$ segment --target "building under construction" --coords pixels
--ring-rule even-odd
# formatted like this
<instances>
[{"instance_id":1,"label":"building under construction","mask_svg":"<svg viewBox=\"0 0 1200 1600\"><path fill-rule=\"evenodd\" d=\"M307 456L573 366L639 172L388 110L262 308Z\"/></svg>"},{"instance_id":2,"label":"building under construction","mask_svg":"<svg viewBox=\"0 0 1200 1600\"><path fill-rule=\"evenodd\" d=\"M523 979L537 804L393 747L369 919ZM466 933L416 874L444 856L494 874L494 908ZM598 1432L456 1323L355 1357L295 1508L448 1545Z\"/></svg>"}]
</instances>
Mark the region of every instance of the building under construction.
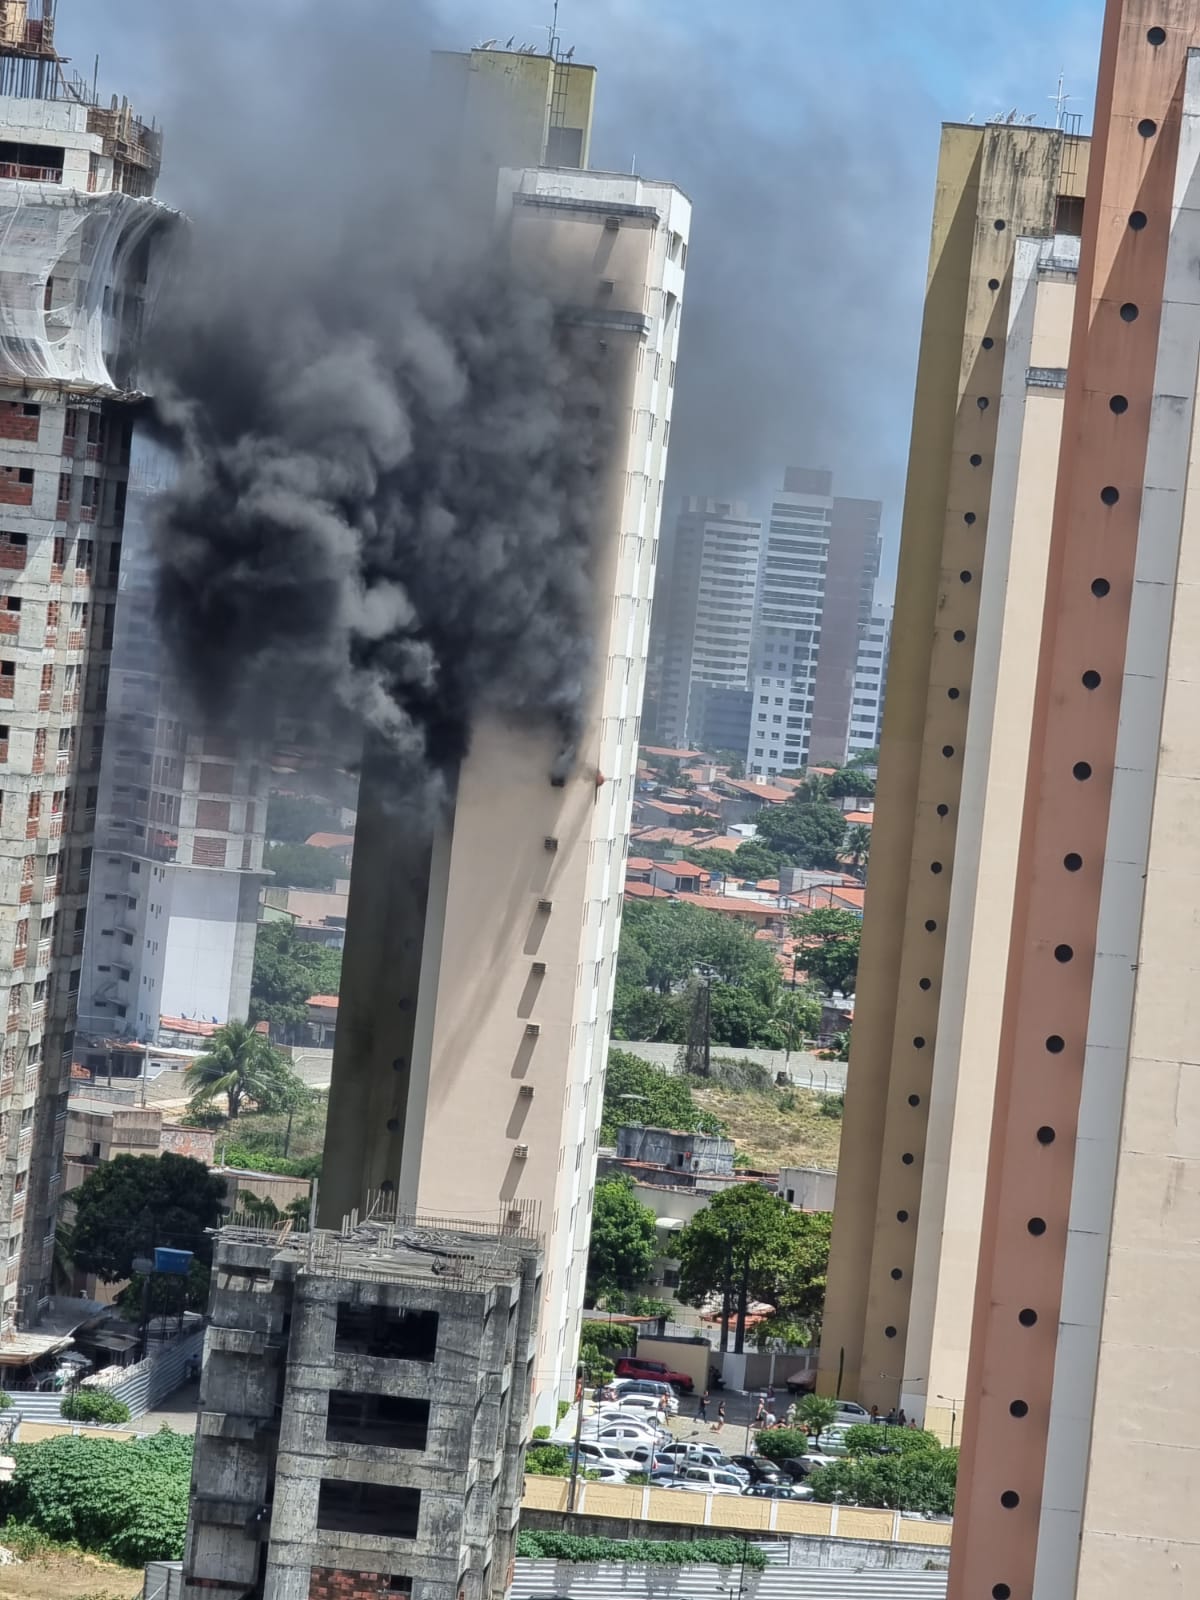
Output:
<instances>
[{"instance_id":1,"label":"building under construction","mask_svg":"<svg viewBox=\"0 0 1200 1600\"><path fill-rule=\"evenodd\" d=\"M159 170L160 137L123 103L99 104L93 87L72 74L55 50L53 2L0 3L0 789L0 984L6 992L5 1036L0 1057L0 1257L8 1263L0 1291L0 1339L16 1325L31 1326L49 1289L77 993L79 987L105 699L136 392L136 359L152 238L169 213L150 199Z\"/></svg>"}]
</instances>

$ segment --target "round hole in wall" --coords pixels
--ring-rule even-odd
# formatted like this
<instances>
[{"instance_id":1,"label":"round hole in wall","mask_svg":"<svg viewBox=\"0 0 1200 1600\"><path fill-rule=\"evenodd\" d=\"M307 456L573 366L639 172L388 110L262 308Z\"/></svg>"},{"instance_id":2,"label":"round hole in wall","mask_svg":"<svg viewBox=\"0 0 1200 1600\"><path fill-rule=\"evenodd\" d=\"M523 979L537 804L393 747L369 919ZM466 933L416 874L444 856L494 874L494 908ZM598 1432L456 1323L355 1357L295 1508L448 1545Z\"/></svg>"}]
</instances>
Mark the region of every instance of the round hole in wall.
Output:
<instances>
[{"instance_id":1,"label":"round hole in wall","mask_svg":"<svg viewBox=\"0 0 1200 1600\"><path fill-rule=\"evenodd\" d=\"M1045 1234L1047 1225L1044 1219L1040 1217L1034 1217L1029 1219L1027 1225L1027 1229L1030 1234L1035 1237L1039 1237Z\"/></svg>"},{"instance_id":2,"label":"round hole in wall","mask_svg":"<svg viewBox=\"0 0 1200 1600\"><path fill-rule=\"evenodd\" d=\"M935 920L929 919L924 923L925 931L932 933L937 930L937 924Z\"/></svg>"},{"instance_id":3,"label":"round hole in wall","mask_svg":"<svg viewBox=\"0 0 1200 1600\"><path fill-rule=\"evenodd\" d=\"M977 407L981 412L988 409L990 402L988 398L984 396L977 397Z\"/></svg>"},{"instance_id":4,"label":"round hole in wall","mask_svg":"<svg viewBox=\"0 0 1200 1600\"><path fill-rule=\"evenodd\" d=\"M903 1273L901 1269L897 1268L892 1268L890 1274L893 1281L900 1281L903 1277Z\"/></svg>"},{"instance_id":5,"label":"round hole in wall","mask_svg":"<svg viewBox=\"0 0 1200 1600\"><path fill-rule=\"evenodd\" d=\"M1107 485L1100 492L1100 498L1103 504L1110 507L1118 503L1120 496L1119 491L1115 486Z\"/></svg>"},{"instance_id":6,"label":"round hole in wall","mask_svg":"<svg viewBox=\"0 0 1200 1600\"><path fill-rule=\"evenodd\" d=\"M969 570L965 570L960 571L959 578L961 583L966 584L972 582L972 574Z\"/></svg>"},{"instance_id":7,"label":"round hole in wall","mask_svg":"<svg viewBox=\"0 0 1200 1600\"><path fill-rule=\"evenodd\" d=\"M895 1338L897 1334L897 1329L893 1326L890 1325L884 1328L885 1337L889 1339Z\"/></svg>"},{"instance_id":8,"label":"round hole in wall","mask_svg":"<svg viewBox=\"0 0 1200 1600\"><path fill-rule=\"evenodd\" d=\"M1147 30L1147 40L1150 45L1157 48L1165 42L1166 38L1166 31L1160 26L1153 26Z\"/></svg>"},{"instance_id":9,"label":"round hole in wall","mask_svg":"<svg viewBox=\"0 0 1200 1600\"><path fill-rule=\"evenodd\" d=\"M1125 302L1120 308L1119 314L1122 320L1130 324L1137 319L1139 315L1139 308L1134 302Z\"/></svg>"},{"instance_id":10,"label":"round hole in wall","mask_svg":"<svg viewBox=\"0 0 1200 1600\"><path fill-rule=\"evenodd\" d=\"M1089 669L1083 673L1081 680L1084 687L1089 690L1094 690L1100 686L1102 680L1099 672L1093 669Z\"/></svg>"},{"instance_id":11,"label":"round hole in wall","mask_svg":"<svg viewBox=\"0 0 1200 1600\"><path fill-rule=\"evenodd\" d=\"M994 277L988 280L988 287L992 292L997 291L1000 287L1000 281Z\"/></svg>"},{"instance_id":12,"label":"round hole in wall","mask_svg":"<svg viewBox=\"0 0 1200 1600\"><path fill-rule=\"evenodd\" d=\"M993 1585L991 1592L992 1600L1011 1600L1011 1590L1008 1584L1002 1582Z\"/></svg>"},{"instance_id":13,"label":"round hole in wall","mask_svg":"<svg viewBox=\"0 0 1200 1600\"><path fill-rule=\"evenodd\" d=\"M932 986L932 980L927 977L924 977L919 980L919 988L923 991L928 991Z\"/></svg>"},{"instance_id":14,"label":"round hole in wall","mask_svg":"<svg viewBox=\"0 0 1200 1600\"><path fill-rule=\"evenodd\" d=\"M1003 219L996 219L993 224L995 231L1000 232L1005 230L1006 224Z\"/></svg>"},{"instance_id":15,"label":"round hole in wall","mask_svg":"<svg viewBox=\"0 0 1200 1600\"><path fill-rule=\"evenodd\" d=\"M944 803L940 803L936 808L937 816L945 818L949 813L949 806Z\"/></svg>"},{"instance_id":16,"label":"round hole in wall","mask_svg":"<svg viewBox=\"0 0 1200 1600\"><path fill-rule=\"evenodd\" d=\"M942 754L944 758L949 759L955 755L955 748L951 745L946 745L942 747Z\"/></svg>"},{"instance_id":17,"label":"round hole in wall","mask_svg":"<svg viewBox=\"0 0 1200 1600\"><path fill-rule=\"evenodd\" d=\"M410 997L401 997L397 1002L397 1008L401 1011L407 1011L412 1009L412 1001Z\"/></svg>"},{"instance_id":18,"label":"round hole in wall","mask_svg":"<svg viewBox=\"0 0 1200 1600\"><path fill-rule=\"evenodd\" d=\"M1065 1042L1061 1036L1057 1035L1049 1035L1045 1041L1045 1047L1048 1053L1055 1054L1062 1053L1065 1048Z\"/></svg>"},{"instance_id":19,"label":"round hole in wall","mask_svg":"<svg viewBox=\"0 0 1200 1600\"><path fill-rule=\"evenodd\" d=\"M1015 1490L1005 1490L1000 1497L1000 1503L1006 1509L1014 1509L1018 1507L1020 1503L1020 1496Z\"/></svg>"},{"instance_id":20,"label":"round hole in wall","mask_svg":"<svg viewBox=\"0 0 1200 1600\"><path fill-rule=\"evenodd\" d=\"M1101 598L1106 597L1110 592L1110 584L1108 580L1104 578L1097 578L1092 581L1091 590L1094 597Z\"/></svg>"},{"instance_id":21,"label":"round hole in wall","mask_svg":"<svg viewBox=\"0 0 1200 1600\"><path fill-rule=\"evenodd\" d=\"M914 1048L919 1049L925 1048L926 1040L924 1036L915 1036L913 1039Z\"/></svg>"},{"instance_id":22,"label":"round hole in wall","mask_svg":"<svg viewBox=\"0 0 1200 1600\"><path fill-rule=\"evenodd\" d=\"M973 467L979 467L982 463L982 456L977 453L970 455L969 464Z\"/></svg>"},{"instance_id":23,"label":"round hole in wall","mask_svg":"<svg viewBox=\"0 0 1200 1600\"><path fill-rule=\"evenodd\" d=\"M960 629L956 629L952 636L955 642L965 642L966 638L966 634L964 630Z\"/></svg>"},{"instance_id":24,"label":"round hole in wall","mask_svg":"<svg viewBox=\"0 0 1200 1600\"><path fill-rule=\"evenodd\" d=\"M994 346L995 340L990 336L982 338L982 348L985 350L991 350Z\"/></svg>"},{"instance_id":25,"label":"round hole in wall","mask_svg":"<svg viewBox=\"0 0 1200 1600\"><path fill-rule=\"evenodd\" d=\"M964 516L963 520L966 525L970 526L974 525L977 519L975 512L966 512Z\"/></svg>"},{"instance_id":26,"label":"round hole in wall","mask_svg":"<svg viewBox=\"0 0 1200 1600\"><path fill-rule=\"evenodd\" d=\"M1148 220L1145 213L1139 210L1136 210L1130 213L1128 221L1131 228L1135 231L1140 231L1146 227Z\"/></svg>"},{"instance_id":27,"label":"round hole in wall","mask_svg":"<svg viewBox=\"0 0 1200 1600\"><path fill-rule=\"evenodd\" d=\"M930 870L932 874L937 875L941 873L943 869L943 864L939 861L934 861L930 863Z\"/></svg>"},{"instance_id":28,"label":"round hole in wall","mask_svg":"<svg viewBox=\"0 0 1200 1600\"><path fill-rule=\"evenodd\" d=\"M1036 1311L1030 1308L1026 1308L1019 1311L1018 1320L1021 1325L1025 1327L1031 1327L1037 1324L1038 1319L1038 1315Z\"/></svg>"},{"instance_id":29,"label":"round hole in wall","mask_svg":"<svg viewBox=\"0 0 1200 1600\"><path fill-rule=\"evenodd\" d=\"M1157 124L1152 118L1142 118L1137 125L1137 130L1140 136L1147 139L1153 137L1157 131Z\"/></svg>"},{"instance_id":30,"label":"round hole in wall","mask_svg":"<svg viewBox=\"0 0 1200 1600\"><path fill-rule=\"evenodd\" d=\"M388 1132L393 1134L400 1131L400 1123L399 1119L394 1117L387 1120L386 1127Z\"/></svg>"},{"instance_id":31,"label":"round hole in wall","mask_svg":"<svg viewBox=\"0 0 1200 1600\"><path fill-rule=\"evenodd\" d=\"M915 1158L912 1152L905 1152L902 1156L902 1163L906 1165L913 1165Z\"/></svg>"},{"instance_id":32,"label":"round hole in wall","mask_svg":"<svg viewBox=\"0 0 1200 1600\"><path fill-rule=\"evenodd\" d=\"M1083 864L1083 860L1082 856L1074 852L1070 852L1064 857L1063 864L1066 870L1070 872L1075 872L1081 869Z\"/></svg>"},{"instance_id":33,"label":"round hole in wall","mask_svg":"<svg viewBox=\"0 0 1200 1600\"><path fill-rule=\"evenodd\" d=\"M921 1102L920 1096L916 1094L910 1094L908 1097L908 1103L910 1107L918 1107Z\"/></svg>"},{"instance_id":34,"label":"round hole in wall","mask_svg":"<svg viewBox=\"0 0 1200 1600\"><path fill-rule=\"evenodd\" d=\"M1036 1136L1039 1143L1043 1145L1050 1145L1055 1141L1056 1133L1054 1129L1048 1125L1044 1125L1037 1130Z\"/></svg>"},{"instance_id":35,"label":"round hole in wall","mask_svg":"<svg viewBox=\"0 0 1200 1600\"><path fill-rule=\"evenodd\" d=\"M909 1214L907 1210L901 1210L896 1213L897 1222L904 1223L909 1220Z\"/></svg>"},{"instance_id":36,"label":"round hole in wall","mask_svg":"<svg viewBox=\"0 0 1200 1600\"><path fill-rule=\"evenodd\" d=\"M1010 1403L1009 1410L1011 1415L1016 1418L1023 1418L1028 1414L1029 1408L1028 1403L1021 1399L1016 1399Z\"/></svg>"},{"instance_id":37,"label":"round hole in wall","mask_svg":"<svg viewBox=\"0 0 1200 1600\"><path fill-rule=\"evenodd\" d=\"M392 1069L397 1072L403 1071L408 1067L407 1058L401 1056L394 1059L392 1063Z\"/></svg>"},{"instance_id":38,"label":"round hole in wall","mask_svg":"<svg viewBox=\"0 0 1200 1600\"><path fill-rule=\"evenodd\" d=\"M1112 412L1118 415L1124 414L1128 409L1128 399L1124 395L1118 394L1114 394L1110 399L1109 405Z\"/></svg>"},{"instance_id":39,"label":"round hole in wall","mask_svg":"<svg viewBox=\"0 0 1200 1600\"><path fill-rule=\"evenodd\" d=\"M956 687L950 687L947 692L947 696L951 701L955 701L960 698L960 690Z\"/></svg>"},{"instance_id":40,"label":"round hole in wall","mask_svg":"<svg viewBox=\"0 0 1200 1600\"><path fill-rule=\"evenodd\" d=\"M1076 780L1081 782L1086 781L1092 776L1092 770L1091 765L1083 760L1074 764L1072 772Z\"/></svg>"},{"instance_id":41,"label":"round hole in wall","mask_svg":"<svg viewBox=\"0 0 1200 1600\"><path fill-rule=\"evenodd\" d=\"M1071 961L1074 955L1073 948L1067 944L1063 943L1056 946L1054 952L1055 960L1061 964L1065 964Z\"/></svg>"}]
</instances>

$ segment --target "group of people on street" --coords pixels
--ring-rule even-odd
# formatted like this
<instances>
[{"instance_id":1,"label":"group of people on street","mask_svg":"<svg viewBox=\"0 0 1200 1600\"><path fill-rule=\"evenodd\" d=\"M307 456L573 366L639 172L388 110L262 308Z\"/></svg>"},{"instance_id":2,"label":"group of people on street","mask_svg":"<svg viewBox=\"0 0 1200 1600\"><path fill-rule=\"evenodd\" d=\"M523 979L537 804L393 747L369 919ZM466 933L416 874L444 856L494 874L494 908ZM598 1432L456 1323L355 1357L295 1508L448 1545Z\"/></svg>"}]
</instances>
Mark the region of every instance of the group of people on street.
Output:
<instances>
[{"instance_id":1,"label":"group of people on street","mask_svg":"<svg viewBox=\"0 0 1200 1600\"><path fill-rule=\"evenodd\" d=\"M798 1410L796 1401L789 1404L781 1419L776 1415L773 1396L769 1394L759 1395L753 1426L757 1429L770 1429L778 1427L794 1428L797 1424ZM869 1422L873 1424L913 1428L919 1427L916 1419L909 1419L904 1409L893 1408L885 1415L880 1414L878 1406L872 1405L869 1412ZM708 1419L710 1394L706 1388L697 1403L696 1419L699 1423ZM713 1432L721 1432L725 1423L725 1403L723 1399L718 1404L716 1420L710 1424Z\"/></svg>"}]
</instances>

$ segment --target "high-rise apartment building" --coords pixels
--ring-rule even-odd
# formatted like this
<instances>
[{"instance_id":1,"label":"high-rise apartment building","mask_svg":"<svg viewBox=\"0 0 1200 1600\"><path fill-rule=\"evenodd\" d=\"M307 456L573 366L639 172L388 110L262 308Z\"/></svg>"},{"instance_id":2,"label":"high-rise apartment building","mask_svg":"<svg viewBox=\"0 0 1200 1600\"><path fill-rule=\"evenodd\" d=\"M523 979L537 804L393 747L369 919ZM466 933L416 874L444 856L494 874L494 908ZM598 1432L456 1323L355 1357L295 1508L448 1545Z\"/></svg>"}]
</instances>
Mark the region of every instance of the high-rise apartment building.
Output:
<instances>
[{"instance_id":1,"label":"high-rise apartment building","mask_svg":"<svg viewBox=\"0 0 1200 1600\"><path fill-rule=\"evenodd\" d=\"M248 1016L262 870L269 771L265 752L254 744L218 734L190 733L182 696L170 670L155 614L152 524L154 498L169 488L175 469L170 454L139 430L133 436L108 694L107 735L99 777L95 839L78 1016L79 1031L97 1038L156 1039L160 1016L223 1022Z\"/></svg>"},{"instance_id":2,"label":"high-rise apartment building","mask_svg":"<svg viewBox=\"0 0 1200 1600\"><path fill-rule=\"evenodd\" d=\"M708 720L709 690L731 690L743 694L748 690L762 529L744 504L687 498L676 521L662 609L657 719L657 737L681 749L694 742L707 750L702 724Z\"/></svg>"},{"instance_id":3,"label":"high-rise apartment building","mask_svg":"<svg viewBox=\"0 0 1200 1600\"><path fill-rule=\"evenodd\" d=\"M789 468L772 504L760 564L752 683L753 697L746 766L751 774L772 774L826 760L839 766L846 759L860 632L870 619L881 551L879 502L834 497L832 473L820 469Z\"/></svg>"},{"instance_id":4,"label":"high-rise apartment building","mask_svg":"<svg viewBox=\"0 0 1200 1600\"><path fill-rule=\"evenodd\" d=\"M541 1266L538 1240L511 1228L496 1232L432 1219L401 1219L375 1205L369 1219L349 1218L339 1231L310 1233L229 1226L217 1241L201 1389L182 1595L262 1596L264 1600L377 1600L396 1594L414 1600L500 1600L508 1593L521 1499Z\"/></svg>"},{"instance_id":5,"label":"high-rise apartment building","mask_svg":"<svg viewBox=\"0 0 1200 1600\"><path fill-rule=\"evenodd\" d=\"M48 1293L103 732L103 716L130 455L134 367L152 235L166 213L150 199L159 169L161 139L123 104L103 108L55 54L53 1L0 4L0 387L0 665L0 981L7 993L6 1030L0 1067L0 1254L7 1263L0 1291L0 1333L32 1322Z\"/></svg>"},{"instance_id":6,"label":"high-rise apartment building","mask_svg":"<svg viewBox=\"0 0 1200 1600\"><path fill-rule=\"evenodd\" d=\"M1061 302L1038 288L1018 295L1015 272L1017 241L1078 235L1087 168L1087 144L1065 130L993 124L943 129L882 731L880 764L822 1345L822 1386L886 1408L930 1392L914 1409L949 1436L963 1407L963 1387L925 1362L929 1313L915 1273L918 1246L933 1248L946 1214L945 1256L970 1279L971 1244L956 1233L969 1215L949 1169L947 1119L990 1118L986 1022L971 1025L983 1062L942 1044L941 1029L956 1030L966 925L951 913L962 844L965 858L978 850L989 774L995 797L1021 755L1019 663L1006 662L1009 699L998 699L998 644L992 636L977 696L975 670L985 635L980 596L988 586L1002 607L1009 557L987 561L995 517L1002 543L1014 528L1015 433L1000 433L1005 383L1016 388L1009 407L1017 430L1025 395L1054 398L1053 384L1026 383L1033 356L1008 358L1009 340L1032 352L1033 331L1047 367L1062 367ZM980 883L995 887L1004 906L1002 826L1014 815L1011 791L1006 815L990 814L991 843L979 859ZM1012 558L1027 587L1014 599L1037 612L1038 592L1027 588L1037 557L1023 546ZM972 719L980 739L1003 752L989 770L987 754L965 775ZM1004 957L974 967L974 990L1003 985ZM1036 539L1036 528L1022 526L1021 541ZM945 1344L965 1338L946 1327ZM1033 410L1032 426L1050 425Z\"/></svg>"},{"instance_id":7,"label":"high-rise apartment building","mask_svg":"<svg viewBox=\"0 0 1200 1600\"><path fill-rule=\"evenodd\" d=\"M504 170L499 182L499 242L522 271L538 274L558 306L564 331L599 361L604 375L602 409L614 442L590 486L597 518L593 586L595 658L584 701L582 731L569 771L559 771L560 740L550 727L480 718L455 782L452 809L432 840L396 819L368 771L361 792L322 1190L323 1216L341 1219L369 1189L396 1193L405 1209L534 1226L547 1238L535 1381L538 1422L553 1421L556 1397L570 1392L577 1350L644 675L691 207L671 184L560 166Z\"/></svg>"},{"instance_id":8,"label":"high-rise apartment building","mask_svg":"<svg viewBox=\"0 0 1200 1600\"><path fill-rule=\"evenodd\" d=\"M869 619L860 626L847 745L845 755L851 756L878 749L881 734L883 708L886 691L893 609L891 605L872 605Z\"/></svg>"}]
</instances>

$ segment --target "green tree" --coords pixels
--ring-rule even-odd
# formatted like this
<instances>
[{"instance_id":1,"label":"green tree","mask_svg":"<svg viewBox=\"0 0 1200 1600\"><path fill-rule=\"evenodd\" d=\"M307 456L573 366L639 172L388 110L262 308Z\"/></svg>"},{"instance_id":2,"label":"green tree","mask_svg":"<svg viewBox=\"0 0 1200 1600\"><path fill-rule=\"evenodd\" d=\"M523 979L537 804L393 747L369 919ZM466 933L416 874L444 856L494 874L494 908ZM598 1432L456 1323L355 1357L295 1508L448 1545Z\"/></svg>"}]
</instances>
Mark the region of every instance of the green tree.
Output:
<instances>
[{"instance_id":1,"label":"green tree","mask_svg":"<svg viewBox=\"0 0 1200 1600\"><path fill-rule=\"evenodd\" d=\"M780 866L780 855L757 840L747 840L734 851L731 858L733 872L743 878L755 881L777 877Z\"/></svg>"},{"instance_id":2,"label":"green tree","mask_svg":"<svg viewBox=\"0 0 1200 1600\"><path fill-rule=\"evenodd\" d=\"M871 826L864 824L854 824L849 829L846 836L845 847L853 869L865 876L865 868L869 858L872 835Z\"/></svg>"},{"instance_id":3,"label":"green tree","mask_svg":"<svg viewBox=\"0 0 1200 1600\"><path fill-rule=\"evenodd\" d=\"M301 844L280 844L267 847L264 853L264 869L274 873L278 886L321 891L332 889L336 881L346 875L345 865L329 851Z\"/></svg>"},{"instance_id":4,"label":"green tree","mask_svg":"<svg viewBox=\"0 0 1200 1600\"><path fill-rule=\"evenodd\" d=\"M630 1053L610 1049L604 1088L601 1140L607 1144L615 1143L618 1126L629 1123L661 1127L685 1132L696 1131L721 1134L725 1129L719 1119L696 1106L687 1080L681 1076L668 1074Z\"/></svg>"},{"instance_id":5,"label":"green tree","mask_svg":"<svg viewBox=\"0 0 1200 1600\"><path fill-rule=\"evenodd\" d=\"M793 864L807 869L836 871L844 843L846 827L841 811L822 798L806 795L778 806L763 807L757 818L758 835L766 844Z\"/></svg>"},{"instance_id":6,"label":"green tree","mask_svg":"<svg viewBox=\"0 0 1200 1600\"><path fill-rule=\"evenodd\" d=\"M874 798L875 792L874 780L853 765L848 765L833 774L828 781L828 793L830 797L839 799L853 797L866 798Z\"/></svg>"},{"instance_id":7,"label":"green tree","mask_svg":"<svg viewBox=\"0 0 1200 1600\"><path fill-rule=\"evenodd\" d=\"M190 1250L204 1263L211 1262L212 1240L206 1231L215 1227L220 1219L224 1185L199 1161L166 1152L160 1156L119 1156L94 1168L71 1196L75 1211L71 1242L74 1265L82 1272L93 1273L108 1283L133 1277L134 1259L158 1246Z\"/></svg>"},{"instance_id":8,"label":"green tree","mask_svg":"<svg viewBox=\"0 0 1200 1600\"><path fill-rule=\"evenodd\" d=\"M229 1022L212 1034L204 1053L188 1066L183 1077L191 1093L190 1107L195 1110L222 1096L226 1098L229 1118L234 1121L245 1102L251 1102L261 1111L276 1111L302 1105L307 1097L307 1089L288 1064L285 1057L247 1022Z\"/></svg>"},{"instance_id":9,"label":"green tree","mask_svg":"<svg viewBox=\"0 0 1200 1600\"><path fill-rule=\"evenodd\" d=\"M595 1190L587 1274L587 1291L592 1300L610 1291L634 1289L648 1278L656 1253L656 1221L654 1212L637 1199L632 1181L623 1174L597 1183Z\"/></svg>"},{"instance_id":10,"label":"green tree","mask_svg":"<svg viewBox=\"0 0 1200 1600\"><path fill-rule=\"evenodd\" d=\"M803 1397L798 1406L798 1415L815 1442L819 1443L822 1432L834 1422L838 1415L837 1401L830 1397L814 1394L808 1394Z\"/></svg>"},{"instance_id":11,"label":"green tree","mask_svg":"<svg viewBox=\"0 0 1200 1600\"><path fill-rule=\"evenodd\" d=\"M324 798L275 794L269 797L266 830L268 839L274 842L303 844L315 832L341 833L345 831L342 826L339 809Z\"/></svg>"},{"instance_id":12,"label":"green tree","mask_svg":"<svg viewBox=\"0 0 1200 1600\"><path fill-rule=\"evenodd\" d=\"M129 1406L112 1394L93 1388L81 1388L63 1398L60 1406L61 1414L66 1420L84 1423L97 1423L113 1425L119 1425L129 1422L131 1413Z\"/></svg>"},{"instance_id":13,"label":"green tree","mask_svg":"<svg viewBox=\"0 0 1200 1600\"><path fill-rule=\"evenodd\" d=\"M806 1481L818 1502L851 1501L859 1505L916 1512L926 1515L951 1515L954 1509L958 1450L937 1448L938 1450L850 1456L812 1472Z\"/></svg>"},{"instance_id":14,"label":"green tree","mask_svg":"<svg viewBox=\"0 0 1200 1600\"><path fill-rule=\"evenodd\" d=\"M141 1567L148 1561L180 1559L186 1530L193 1443L191 1436L163 1430L156 1434L127 1442L68 1435L9 1448L16 1465L10 1482L0 1486L0 1516L30 1525L57 1542L74 1543L124 1565Z\"/></svg>"},{"instance_id":15,"label":"green tree","mask_svg":"<svg viewBox=\"0 0 1200 1600\"><path fill-rule=\"evenodd\" d=\"M862 920L858 913L836 908L824 908L798 915L791 920L791 931L797 943L797 962L804 967L810 978L822 984L831 992L854 993L861 942Z\"/></svg>"},{"instance_id":16,"label":"green tree","mask_svg":"<svg viewBox=\"0 0 1200 1600\"><path fill-rule=\"evenodd\" d=\"M341 953L298 938L290 922L268 922L260 924L256 938L249 1021L268 1021L274 1036L293 1043L307 1020L307 1000L313 994L338 994L340 986Z\"/></svg>"},{"instance_id":17,"label":"green tree","mask_svg":"<svg viewBox=\"0 0 1200 1600\"><path fill-rule=\"evenodd\" d=\"M747 1183L720 1193L678 1233L676 1248L680 1263L679 1299L700 1307L713 1295L723 1294L727 1285L737 1300L737 1346L741 1349L749 1300L761 1300L778 1309L784 1302L784 1288L790 1281L798 1241L800 1213L794 1211L780 1198L759 1185Z\"/></svg>"}]
</instances>

